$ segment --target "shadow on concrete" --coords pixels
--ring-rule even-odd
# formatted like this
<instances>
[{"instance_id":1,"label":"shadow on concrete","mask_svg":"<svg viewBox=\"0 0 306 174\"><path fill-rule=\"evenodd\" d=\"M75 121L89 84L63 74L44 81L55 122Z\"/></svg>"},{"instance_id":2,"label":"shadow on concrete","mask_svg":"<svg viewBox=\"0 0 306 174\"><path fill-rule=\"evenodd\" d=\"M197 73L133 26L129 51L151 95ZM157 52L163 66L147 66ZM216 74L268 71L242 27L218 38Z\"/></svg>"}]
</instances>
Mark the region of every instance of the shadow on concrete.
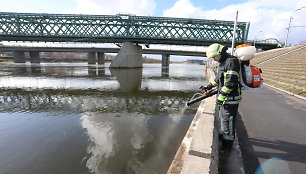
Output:
<instances>
[{"instance_id":1,"label":"shadow on concrete","mask_svg":"<svg viewBox=\"0 0 306 174\"><path fill-rule=\"evenodd\" d=\"M247 131L241 116L240 113L238 113L236 121L236 132L239 140L240 150L241 148L241 153L243 160L243 162L245 173L250 174L255 173L255 172L257 168L260 164L258 159L253 148L252 143L249 138Z\"/></svg>"},{"instance_id":2,"label":"shadow on concrete","mask_svg":"<svg viewBox=\"0 0 306 174\"><path fill-rule=\"evenodd\" d=\"M237 119L237 125L236 130L239 140L244 166L245 172L248 173L254 173L260 164L258 159L263 159L267 160L273 158L277 158L285 161L289 161L302 163L306 163L306 145L295 143L279 140L272 140L253 138L249 138L240 114L238 114ZM257 151L255 153L253 146L256 146L261 148L265 148L266 150L265 152Z\"/></svg>"},{"instance_id":3,"label":"shadow on concrete","mask_svg":"<svg viewBox=\"0 0 306 174\"><path fill-rule=\"evenodd\" d=\"M234 143L231 152L227 155L220 155L219 153L219 167L218 172L221 174L241 174L250 173L245 171L245 165L243 162L240 145L238 141L240 141L240 138L237 131L238 131L238 128L241 135L242 134L243 136L247 136L245 129L246 128L240 128L245 126L243 125L245 124L241 123L241 118L238 112L238 115L236 119L240 119L240 121L238 121L239 127L236 126L236 129L237 135L234 141ZM260 163L257 161L259 160L255 161L256 165ZM216 113L218 113L218 110L216 110ZM244 143L247 144L247 143L248 142Z\"/></svg>"},{"instance_id":4,"label":"shadow on concrete","mask_svg":"<svg viewBox=\"0 0 306 174\"><path fill-rule=\"evenodd\" d=\"M235 139L231 152L227 155L220 155L219 153L219 170L218 170L220 174L245 174L244 170L243 161L241 155L241 153L237 139Z\"/></svg>"},{"instance_id":5,"label":"shadow on concrete","mask_svg":"<svg viewBox=\"0 0 306 174\"><path fill-rule=\"evenodd\" d=\"M286 161L290 161L302 163L306 163L306 153L305 148L306 150L306 145L289 142L280 140L274 140L276 141L258 139L254 138L250 138L250 142L255 146L262 147L269 149L270 149L274 152L269 151L267 152L256 152L259 158L268 159L275 157L279 158ZM274 151L278 151L280 152L276 152Z\"/></svg>"}]
</instances>

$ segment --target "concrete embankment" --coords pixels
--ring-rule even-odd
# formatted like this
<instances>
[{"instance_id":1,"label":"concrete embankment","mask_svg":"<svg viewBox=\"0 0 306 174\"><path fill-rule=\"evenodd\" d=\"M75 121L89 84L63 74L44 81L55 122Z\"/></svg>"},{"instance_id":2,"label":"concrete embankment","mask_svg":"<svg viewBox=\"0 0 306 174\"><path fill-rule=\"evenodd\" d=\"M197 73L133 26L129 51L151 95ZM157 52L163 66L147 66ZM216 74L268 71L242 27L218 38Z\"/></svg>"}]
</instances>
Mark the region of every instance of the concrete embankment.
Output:
<instances>
[{"instance_id":1,"label":"concrete embankment","mask_svg":"<svg viewBox=\"0 0 306 174\"><path fill-rule=\"evenodd\" d=\"M202 101L192 122L177 152L167 173L168 174L199 174L197 173L206 174L213 174L218 173L218 136L217 129L215 118L215 104L216 96L212 96Z\"/></svg>"},{"instance_id":2,"label":"concrete embankment","mask_svg":"<svg viewBox=\"0 0 306 174\"><path fill-rule=\"evenodd\" d=\"M215 95L202 101L192 122L176 154L169 169L168 170L167 174L216 174L220 172L227 174L233 173L238 174L244 174L243 163L240 149L239 144L236 137L232 151L228 156L219 158L218 149L219 147L217 111L215 101L216 103L216 95ZM208 80L214 79L215 75L214 70L206 66L206 76Z\"/></svg>"}]
</instances>

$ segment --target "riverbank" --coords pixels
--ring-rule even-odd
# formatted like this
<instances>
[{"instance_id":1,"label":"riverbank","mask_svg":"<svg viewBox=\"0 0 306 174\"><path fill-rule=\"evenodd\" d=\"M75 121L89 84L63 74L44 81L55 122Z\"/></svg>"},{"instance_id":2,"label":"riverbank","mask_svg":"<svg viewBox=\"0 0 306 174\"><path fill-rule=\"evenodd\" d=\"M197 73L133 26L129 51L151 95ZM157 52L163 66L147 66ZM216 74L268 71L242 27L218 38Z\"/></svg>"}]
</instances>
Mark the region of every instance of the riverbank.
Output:
<instances>
[{"instance_id":1,"label":"riverbank","mask_svg":"<svg viewBox=\"0 0 306 174\"><path fill-rule=\"evenodd\" d=\"M215 103L216 97L212 96L202 101L192 122L177 152L167 173L168 174L191 174L200 173L204 174L213 173L218 173L218 158L219 160L218 151L218 135L216 127L215 114Z\"/></svg>"}]
</instances>

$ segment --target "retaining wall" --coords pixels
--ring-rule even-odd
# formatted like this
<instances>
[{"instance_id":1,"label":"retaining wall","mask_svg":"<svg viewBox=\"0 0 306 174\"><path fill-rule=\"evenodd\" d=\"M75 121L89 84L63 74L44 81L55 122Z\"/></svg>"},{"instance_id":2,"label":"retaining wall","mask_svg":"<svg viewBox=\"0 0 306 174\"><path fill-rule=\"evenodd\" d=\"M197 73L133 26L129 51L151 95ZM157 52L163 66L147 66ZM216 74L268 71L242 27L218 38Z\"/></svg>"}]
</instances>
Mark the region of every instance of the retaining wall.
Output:
<instances>
[{"instance_id":1,"label":"retaining wall","mask_svg":"<svg viewBox=\"0 0 306 174\"><path fill-rule=\"evenodd\" d=\"M216 96L212 96L202 101L192 122L177 152L167 173L168 174L213 174L218 173L218 143L217 123L215 119L215 104Z\"/></svg>"},{"instance_id":2,"label":"retaining wall","mask_svg":"<svg viewBox=\"0 0 306 174\"><path fill-rule=\"evenodd\" d=\"M218 140L217 121L215 116L216 106L215 102L216 100L216 95L215 95L202 101L192 122L172 162L168 170L167 174L218 174L218 163L219 161L218 150L219 138ZM215 73L211 68L207 67L205 68L207 80L211 81L210 80L215 78Z\"/></svg>"}]
</instances>

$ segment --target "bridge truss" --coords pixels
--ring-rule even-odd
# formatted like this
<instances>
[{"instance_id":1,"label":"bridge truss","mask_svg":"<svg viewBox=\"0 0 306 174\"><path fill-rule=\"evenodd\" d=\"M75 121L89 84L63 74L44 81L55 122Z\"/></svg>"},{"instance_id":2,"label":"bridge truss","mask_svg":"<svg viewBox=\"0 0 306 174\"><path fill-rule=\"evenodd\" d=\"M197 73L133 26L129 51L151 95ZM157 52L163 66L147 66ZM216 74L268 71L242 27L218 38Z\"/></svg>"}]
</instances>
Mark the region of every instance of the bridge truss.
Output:
<instances>
[{"instance_id":1,"label":"bridge truss","mask_svg":"<svg viewBox=\"0 0 306 174\"><path fill-rule=\"evenodd\" d=\"M155 17L127 15L79 15L57 14L20 13L10 13L0 12L0 41L27 41L50 42L82 42L105 43L115 43L130 42L146 44L164 44L185 45L206 46L216 42L222 43L226 45L231 45L232 33L234 26L234 21L209 20L181 18ZM243 22L238 22L236 40L237 43L243 43L247 41L249 27L249 23Z\"/></svg>"}]
</instances>

